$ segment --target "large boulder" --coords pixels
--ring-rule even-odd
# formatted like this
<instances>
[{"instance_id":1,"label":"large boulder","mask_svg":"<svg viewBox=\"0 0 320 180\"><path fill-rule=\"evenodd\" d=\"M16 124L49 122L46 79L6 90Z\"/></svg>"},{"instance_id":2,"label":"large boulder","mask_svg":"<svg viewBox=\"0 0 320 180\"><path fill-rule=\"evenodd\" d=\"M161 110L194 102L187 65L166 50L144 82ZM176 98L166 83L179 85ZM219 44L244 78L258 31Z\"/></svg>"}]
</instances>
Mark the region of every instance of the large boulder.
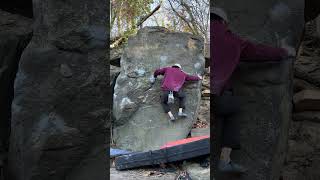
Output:
<instances>
[{"instance_id":1,"label":"large boulder","mask_svg":"<svg viewBox=\"0 0 320 180\"><path fill-rule=\"evenodd\" d=\"M21 16L11 14L0 10L0 75L0 127L0 152L2 144L5 148L9 144L8 140L10 131L11 103L13 98L13 93L14 81L18 67L20 57L24 49L30 41L32 33L32 20Z\"/></svg>"},{"instance_id":2,"label":"large boulder","mask_svg":"<svg viewBox=\"0 0 320 180\"><path fill-rule=\"evenodd\" d=\"M107 0L94 0L90 1L80 0L76 1L44 0L42 1L34 1L34 10L35 14L32 40L22 54L14 87L14 99L12 105L12 117L9 156L10 179L17 180L41 180L46 179L55 180L66 179L70 180L81 179L105 179L104 158L105 153L106 121L108 114L108 103L107 99L110 92L108 76L109 67L105 58L106 52L106 41L108 36L106 26Z\"/></svg>"},{"instance_id":3,"label":"large boulder","mask_svg":"<svg viewBox=\"0 0 320 180\"><path fill-rule=\"evenodd\" d=\"M305 118L304 121L294 121L291 123L291 127L289 135L287 159L285 168L283 169L282 180L303 180L320 179L320 174L318 168L320 160L319 151L319 145L320 135L319 137L320 129L320 124L317 122L312 122Z\"/></svg>"},{"instance_id":4,"label":"large boulder","mask_svg":"<svg viewBox=\"0 0 320 180\"><path fill-rule=\"evenodd\" d=\"M289 123L291 119L292 107L292 81L293 77L292 64L293 59L288 59L280 62L250 63L242 63L233 76L235 95L241 97L241 108L240 112L236 118L239 123L240 129L241 150L233 152L233 160L243 165L249 169L248 173L240 177L229 177L229 179L250 180L278 180L285 157ZM242 0L238 1L230 0L215 0L214 4L225 9L229 15L231 29L236 33L243 37L259 43L263 43L279 47L281 43L286 43L293 47L297 47L304 27L304 2L299 0L279 0L273 1L265 0L261 1L249 0ZM223 179L223 177L217 177L216 180Z\"/></svg>"},{"instance_id":5,"label":"large boulder","mask_svg":"<svg viewBox=\"0 0 320 180\"><path fill-rule=\"evenodd\" d=\"M180 63L184 71L190 74L202 74L204 70L204 66L205 60L203 54L203 40L200 38L187 33L170 32L166 29L161 27L145 27L139 31L135 37L130 38L122 56L121 63L121 73L117 79L114 91L113 113L115 119L113 125L113 139L118 147L135 151L139 151L156 149L168 141L176 140L184 138L188 135L193 123L196 119L201 97L201 82L193 82L187 83L184 87L186 94L186 111L189 116L184 119L179 119L174 122L169 122L168 117L162 108L160 99L161 91L161 81L162 77L159 77L156 83L152 86L149 81L149 79L157 68L170 66L176 63ZM174 108L174 115L178 111L177 107Z\"/></svg>"}]
</instances>

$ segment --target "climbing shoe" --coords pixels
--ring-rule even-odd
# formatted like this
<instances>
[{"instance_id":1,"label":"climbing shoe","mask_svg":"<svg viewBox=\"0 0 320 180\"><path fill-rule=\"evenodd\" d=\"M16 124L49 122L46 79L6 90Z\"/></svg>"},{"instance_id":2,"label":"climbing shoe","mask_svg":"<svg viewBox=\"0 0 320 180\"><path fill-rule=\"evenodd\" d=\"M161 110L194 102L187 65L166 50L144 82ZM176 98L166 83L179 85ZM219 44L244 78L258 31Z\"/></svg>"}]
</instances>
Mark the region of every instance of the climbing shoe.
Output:
<instances>
[{"instance_id":1,"label":"climbing shoe","mask_svg":"<svg viewBox=\"0 0 320 180\"><path fill-rule=\"evenodd\" d=\"M246 172L248 170L246 169L240 165L237 164L232 162L233 161L228 162L220 160L218 164L218 170L223 173L241 174Z\"/></svg>"},{"instance_id":2,"label":"climbing shoe","mask_svg":"<svg viewBox=\"0 0 320 180\"><path fill-rule=\"evenodd\" d=\"M169 121L171 122L175 121L175 117L174 116L170 117L169 115Z\"/></svg>"},{"instance_id":3,"label":"climbing shoe","mask_svg":"<svg viewBox=\"0 0 320 180\"><path fill-rule=\"evenodd\" d=\"M182 112L178 112L178 116L183 118L187 117L187 114Z\"/></svg>"}]
</instances>

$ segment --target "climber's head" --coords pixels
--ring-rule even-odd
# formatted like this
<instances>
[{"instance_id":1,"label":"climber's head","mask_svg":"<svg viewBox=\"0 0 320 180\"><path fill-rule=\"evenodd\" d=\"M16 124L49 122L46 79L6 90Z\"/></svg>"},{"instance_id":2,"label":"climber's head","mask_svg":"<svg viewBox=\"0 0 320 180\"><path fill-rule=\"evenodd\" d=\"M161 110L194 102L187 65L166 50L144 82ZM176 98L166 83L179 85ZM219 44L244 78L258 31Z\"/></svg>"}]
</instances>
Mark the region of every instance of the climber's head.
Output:
<instances>
[{"instance_id":1,"label":"climber's head","mask_svg":"<svg viewBox=\"0 0 320 180\"><path fill-rule=\"evenodd\" d=\"M211 8L210 12L211 20L215 20L224 21L227 25L228 21L228 18L226 12L221 8L214 7L212 8Z\"/></svg>"},{"instance_id":2,"label":"climber's head","mask_svg":"<svg viewBox=\"0 0 320 180\"><path fill-rule=\"evenodd\" d=\"M178 68L182 69L180 68L182 68L180 64L175 64L171 67Z\"/></svg>"}]
</instances>

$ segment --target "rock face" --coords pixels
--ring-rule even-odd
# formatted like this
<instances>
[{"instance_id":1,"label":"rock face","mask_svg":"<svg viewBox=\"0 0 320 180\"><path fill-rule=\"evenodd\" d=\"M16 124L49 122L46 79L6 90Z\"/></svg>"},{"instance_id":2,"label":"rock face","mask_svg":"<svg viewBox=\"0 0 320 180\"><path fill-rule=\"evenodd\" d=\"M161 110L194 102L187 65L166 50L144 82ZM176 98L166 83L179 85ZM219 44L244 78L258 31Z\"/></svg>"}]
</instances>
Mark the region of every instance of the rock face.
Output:
<instances>
[{"instance_id":1,"label":"rock face","mask_svg":"<svg viewBox=\"0 0 320 180\"><path fill-rule=\"evenodd\" d=\"M294 93L297 93L303 90L308 90L306 89L313 90L318 90L320 89L316 86L307 82L307 81L301 79L295 78L293 82L294 83L293 87L294 85Z\"/></svg>"},{"instance_id":2,"label":"rock face","mask_svg":"<svg viewBox=\"0 0 320 180\"><path fill-rule=\"evenodd\" d=\"M311 83L317 86L320 86L320 71L318 68L320 65L319 59L314 57L310 57L302 56L295 62L295 68L294 66L295 72L295 76L306 81Z\"/></svg>"},{"instance_id":3,"label":"rock face","mask_svg":"<svg viewBox=\"0 0 320 180\"><path fill-rule=\"evenodd\" d=\"M319 137L320 119L319 102L319 98L320 72L317 67L319 67L319 55L320 51L318 29L319 17L316 20L312 20L306 23L306 30L303 37L297 60L294 65L295 71L295 76L299 78L300 83L296 83L296 91L294 97L295 107L295 111L293 115L293 120L290 131L288 143L288 151L284 168L282 174L282 180L303 180L320 179L320 174L318 168L320 160L319 151L319 143L320 135ZM306 15L312 15L312 19L318 16L319 6L313 6L312 9L316 12L306 12ZM306 11L309 6L312 1L306 0Z\"/></svg>"},{"instance_id":4,"label":"rock face","mask_svg":"<svg viewBox=\"0 0 320 180\"><path fill-rule=\"evenodd\" d=\"M201 95L201 82L193 82L187 83L184 87L186 94L186 111L189 116L184 119L179 119L172 123L168 121L167 114L163 111L160 101L161 90L160 86L162 77L159 77L153 87L148 80L156 69L162 67L170 66L176 63L180 63L184 71L190 74L202 74L204 70L203 41L199 38L186 33L181 33L169 32L167 29L159 27L147 27L140 30L136 36L129 39L128 44L124 51L121 61L121 73L117 79L114 91L113 113L115 118L114 122L113 139L119 148L127 149L137 151L156 149L168 141L185 138L188 134L196 118ZM178 110L175 106L173 110L175 115Z\"/></svg>"},{"instance_id":5,"label":"rock face","mask_svg":"<svg viewBox=\"0 0 320 180\"><path fill-rule=\"evenodd\" d=\"M292 81L293 77L292 66L292 59L288 59L281 62L257 63L245 63L241 64L235 73L233 78L235 94L242 98L241 107L241 111L237 117L241 131L240 136L242 149L233 153L233 160L247 167L249 171L246 175L239 177L231 177L228 179L255 180L278 180L280 175L281 168L285 157L289 123L291 119L292 103ZM216 0L215 5L222 7L228 12L232 30L241 36L257 42L264 43L275 46L280 46L281 42L286 42L293 47L297 47L304 25L304 14L303 12L304 2L299 0L273 1L263 0L265 1L244 0L240 1L224 0ZM217 177L217 180L224 178Z\"/></svg>"},{"instance_id":6,"label":"rock face","mask_svg":"<svg viewBox=\"0 0 320 180\"><path fill-rule=\"evenodd\" d=\"M316 19L316 32L317 38L320 38L320 14Z\"/></svg>"},{"instance_id":7,"label":"rock face","mask_svg":"<svg viewBox=\"0 0 320 180\"><path fill-rule=\"evenodd\" d=\"M106 23L107 1L101 0L86 1L82 0L76 1L65 1L46 0L42 1L34 1L35 20L32 40L23 53L20 62L15 82L14 99L12 105L12 117L9 155L10 179L17 180L41 180L46 179L55 180L66 179L70 180L91 178L96 179L105 179L104 164L106 127L105 122L108 117L108 106L107 97L110 92L109 84L107 75L109 70L105 58L105 45L107 37L106 30ZM89 175L87 169L91 170Z\"/></svg>"},{"instance_id":8,"label":"rock face","mask_svg":"<svg viewBox=\"0 0 320 180\"><path fill-rule=\"evenodd\" d=\"M210 178L210 166L208 167L201 167L199 163L190 162L186 162L183 166L183 167L189 174L192 180L209 180Z\"/></svg>"},{"instance_id":9,"label":"rock face","mask_svg":"<svg viewBox=\"0 0 320 180\"><path fill-rule=\"evenodd\" d=\"M285 167L283 170L282 179L285 180L304 180L319 179L320 177L319 169L318 168L320 160L319 151L319 143L320 139L319 134L320 125L319 122L312 122L305 118L304 121L292 122L289 136L290 140L288 142L288 146L289 144Z\"/></svg>"},{"instance_id":10,"label":"rock face","mask_svg":"<svg viewBox=\"0 0 320 180\"><path fill-rule=\"evenodd\" d=\"M293 99L295 106L295 111L319 111L320 109L320 91L316 90L304 90L300 92L295 94Z\"/></svg>"},{"instance_id":11,"label":"rock face","mask_svg":"<svg viewBox=\"0 0 320 180\"><path fill-rule=\"evenodd\" d=\"M13 89L15 76L17 71L20 58L22 52L29 42L31 38L32 32L31 27L32 23L31 19L25 18L21 16L11 14L0 10L0 75L0 127L0 154L2 150L2 147L6 149L8 148L9 141L8 141L10 130L11 104L13 97Z\"/></svg>"},{"instance_id":12,"label":"rock face","mask_svg":"<svg viewBox=\"0 0 320 180\"><path fill-rule=\"evenodd\" d=\"M299 57L297 60L294 64L295 75L296 77L314 85L319 86L320 86L320 72L319 68L320 64L318 54L320 54L320 49L317 47L319 43L319 38L317 34L317 20L313 20L307 23L306 24L306 32L301 43L301 47L299 51Z\"/></svg>"}]
</instances>

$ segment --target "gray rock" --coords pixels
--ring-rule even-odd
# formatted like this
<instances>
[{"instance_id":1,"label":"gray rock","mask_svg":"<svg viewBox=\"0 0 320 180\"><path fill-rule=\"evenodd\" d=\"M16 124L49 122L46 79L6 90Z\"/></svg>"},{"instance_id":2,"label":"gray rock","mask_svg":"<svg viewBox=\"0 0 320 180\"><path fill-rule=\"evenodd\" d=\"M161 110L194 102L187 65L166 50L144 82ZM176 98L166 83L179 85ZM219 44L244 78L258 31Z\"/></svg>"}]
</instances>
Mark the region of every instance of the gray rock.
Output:
<instances>
[{"instance_id":1,"label":"gray rock","mask_svg":"<svg viewBox=\"0 0 320 180\"><path fill-rule=\"evenodd\" d=\"M68 65L66 64L61 64L60 67L60 73L65 77L71 77L73 73L72 72L72 71Z\"/></svg>"},{"instance_id":2,"label":"gray rock","mask_svg":"<svg viewBox=\"0 0 320 180\"><path fill-rule=\"evenodd\" d=\"M291 118L292 100L292 82L293 78L292 65L292 58L278 63L274 62L266 63L245 63L241 64L235 73L233 78L235 94L242 98L241 110L237 117L241 131L240 136L242 149L233 153L233 160L245 166L249 169L248 173L240 177L234 177L230 179L245 180L278 180L280 176L281 168L285 159L288 129ZM229 15L231 29L242 37L247 38L260 43L264 43L275 46L280 46L281 42L286 41L291 47L297 47L304 27L304 2L299 0L271 1L266 0L262 1L248 0L237 1L229 0L215 0L215 5L226 9Z\"/></svg>"},{"instance_id":3,"label":"gray rock","mask_svg":"<svg viewBox=\"0 0 320 180\"><path fill-rule=\"evenodd\" d=\"M19 180L43 179L58 180L63 179L74 180L85 174L84 169L91 169L95 179L104 179L106 175L101 166L97 160L102 158L98 150L106 143L105 139L108 127L106 121L109 105L107 99L110 92L108 75L109 67L105 58L106 53L105 43L107 38L106 23L107 2L103 0L83 1L63 1L46 0L33 2L35 15L32 40L22 54L15 82L14 99L12 105L12 117L9 156L10 179Z\"/></svg>"},{"instance_id":4,"label":"gray rock","mask_svg":"<svg viewBox=\"0 0 320 180\"><path fill-rule=\"evenodd\" d=\"M122 179L131 180L174 180L176 176L176 174L174 173L165 173L167 174L158 173L158 175L152 175L153 172L152 171L144 170L137 170L119 171L115 170L115 168L110 168L110 179L113 180L124 180Z\"/></svg>"},{"instance_id":5,"label":"gray rock","mask_svg":"<svg viewBox=\"0 0 320 180\"><path fill-rule=\"evenodd\" d=\"M297 139L306 143L310 146L314 148L315 150L320 148L320 144L317 142L320 142L320 125L319 123L309 122L303 122L305 123L301 123L299 128L298 131L298 135L297 133L298 138Z\"/></svg>"},{"instance_id":6,"label":"gray rock","mask_svg":"<svg viewBox=\"0 0 320 180\"><path fill-rule=\"evenodd\" d=\"M210 135L210 127L206 127L208 128L197 128L191 129L191 137L195 137L200 136Z\"/></svg>"},{"instance_id":7,"label":"gray rock","mask_svg":"<svg viewBox=\"0 0 320 180\"><path fill-rule=\"evenodd\" d=\"M316 122L320 123L320 112L318 111L305 111L307 112L303 112L295 113L293 115L293 120L296 121L307 121Z\"/></svg>"},{"instance_id":8,"label":"gray rock","mask_svg":"<svg viewBox=\"0 0 320 180\"><path fill-rule=\"evenodd\" d=\"M189 116L184 119L178 119L173 123L168 121L168 116L163 110L160 103L161 88L160 87L162 77L159 77L156 83L152 86L149 80L156 68L170 66L176 63L180 63L184 71L190 74L203 73L205 61L203 55L203 40L188 33L183 33L169 32L167 29L159 27L145 27L139 31L135 37L130 38L121 60L121 72L117 80L114 90L114 98L113 113L115 117L113 135L114 140L119 148L137 151L156 149L162 145L169 141L185 138L189 133L193 123L196 119L201 97L201 82L193 82L187 83L184 87L186 94L186 111ZM177 115L177 107L172 110Z\"/></svg>"},{"instance_id":9,"label":"gray rock","mask_svg":"<svg viewBox=\"0 0 320 180\"><path fill-rule=\"evenodd\" d=\"M319 58L317 57L300 56L294 64L295 76L319 87L320 85L320 71L318 67L320 66Z\"/></svg>"},{"instance_id":10,"label":"gray rock","mask_svg":"<svg viewBox=\"0 0 320 180\"><path fill-rule=\"evenodd\" d=\"M120 67L120 63L121 57L123 53L123 47L118 47L120 48L116 48L110 49L110 64L114 66Z\"/></svg>"},{"instance_id":11,"label":"gray rock","mask_svg":"<svg viewBox=\"0 0 320 180\"><path fill-rule=\"evenodd\" d=\"M183 167L189 174L192 180L210 180L210 166L205 168L200 166L200 164L199 163L195 163L187 162L187 163L183 165Z\"/></svg>"},{"instance_id":12,"label":"gray rock","mask_svg":"<svg viewBox=\"0 0 320 180\"><path fill-rule=\"evenodd\" d=\"M9 139L8 141L10 130L11 104L13 97L13 91L15 76L17 71L20 58L22 52L29 42L31 38L32 32L32 20L21 16L11 14L0 10L0 88L0 141L0 153L2 148L8 149Z\"/></svg>"},{"instance_id":13,"label":"gray rock","mask_svg":"<svg viewBox=\"0 0 320 180\"><path fill-rule=\"evenodd\" d=\"M110 66L110 82L111 86L113 84L115 84L116 79L120 73L120 67L115 66L111 65Z\"/></svg>"},{"instance_id":14,"label":"gray rock","mask_svg":"<svg viewBox=\"0 0 320 180\"><path fill-rule=\"evenodd\" d=\"M320 90L304 90L294 95L293 99L295 107L295 110L299 112L304 111L315 111L320 110Z\"/></svg>"},{"instance_id":15,"label":"gray rock","mask_svg":"<svg viewBox=\"0 0 320 180\"><path fill-rule=\"evenodd\" d=\"M306 180L306 179L305 175L301 172L296 170L293 170L297 168L294 164L293 166L287 167L285 167L281 176L282 180Z\"/></svg>"},{"instance_id":16,"label":"gray rock","mask_svg":"<svg viewBox=\"0 0 320 180\"><path fill-rule=\"evenodd\" d=\"M294 121L291 126L289 137L290 139L288 142L288 151L285 166L282 173L283 179L288 180L300 180L319 179L319 170L318 172L317 167L320 161L320 157L318 153L319 145L319 134L320 124L312 122L305 121L305 122L298 121Z\"/></svg>"},{"instance_id":17,"label":"gray rock","mask_svg":"<svg viewBox=\"0 0 320 180\"><path fill-rule=\"evenodd\" d=\"M295 77L293 81L294 85L293 84L294 88L294 93L297 93L303 90L309 89L314 90L319 89L318 87L313 85L314 84L311 84L304 80L296 78Z\"/></svg>"}]
</instances>

